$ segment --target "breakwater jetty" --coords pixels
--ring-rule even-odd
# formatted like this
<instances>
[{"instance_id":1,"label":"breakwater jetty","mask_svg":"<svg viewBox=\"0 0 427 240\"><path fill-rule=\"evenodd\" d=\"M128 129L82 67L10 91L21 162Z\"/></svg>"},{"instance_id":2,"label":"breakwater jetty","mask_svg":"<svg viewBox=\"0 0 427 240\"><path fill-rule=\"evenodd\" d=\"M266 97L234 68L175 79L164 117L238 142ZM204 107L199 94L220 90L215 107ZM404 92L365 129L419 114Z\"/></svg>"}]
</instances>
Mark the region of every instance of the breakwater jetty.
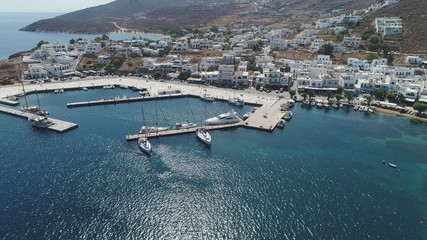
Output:
<instances>
[{"instance_id":1,"label":"breakwater jetty","mask_svg":"<svg viewBox=\"0 0 427 240\"><path fill-rule=\"evenodd\" d=\"M48 118L53 122L53 125L48 127L47 129L62 133L69 131L78 127L78 125L74 123L64 121L52 118ZM30 118L34 117L38 117L40 116L30 113L19 110L3 107L0 106L0 112L14 116L27 119Z\"/></svg>"}]
</instances>

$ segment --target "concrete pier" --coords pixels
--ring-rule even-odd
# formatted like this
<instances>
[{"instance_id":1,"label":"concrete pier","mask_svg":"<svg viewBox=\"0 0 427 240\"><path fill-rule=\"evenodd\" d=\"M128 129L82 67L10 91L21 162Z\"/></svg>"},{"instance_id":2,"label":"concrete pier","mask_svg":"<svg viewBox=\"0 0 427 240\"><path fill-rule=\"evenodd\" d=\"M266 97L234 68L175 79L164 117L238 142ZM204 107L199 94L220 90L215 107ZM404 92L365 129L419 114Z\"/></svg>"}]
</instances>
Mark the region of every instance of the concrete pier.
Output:
<instances>
[{"instance_id":1,"label":"concrete pier","mask_svg":"<svg viewBox=\"0 0 427 240\"><path fill-rule=\"evenodd\" d=\"M133 97L119 98L105 99L90 101L81 102L67 103L67 108L91 106L100 105L116 104L134 102L144 101L157 100L175 98L189 97L193 97L192 95L186 94L170 94L168 95L164 95L144 97Z\"/></svg>"},{"instance_id":2,"label":"concrete pier","mask_svg":"<svg viewBox=\"0 0 427 240\"><path fill-rule=\"evenodd\" d=\"M3 104L11 106L18 106L20 104L19 101L13 101L6 98L2 98L1 100L0 98L0 103Z\"/></svg>"},{"instance_id":3,"label":"concrete pier","mask_svg":"<svg viewBox=\"0 0 427 240\"><path fill-rule=\"evenodd\" d=\"M46 129L48 129L53 130L57 132L63 133L69 131L78 127L78 125L77 124L64 121L52 118L49 118L54 124ZM31 113L25 112L20 110L12 109L0 106L0 112L18 117L27 119L33 117L38 117L40 116Z\"/></svg>"},{"instance_id":4,"label":"concrete pier","mask_svg":"<svg viewBox=\"0 0 427 240\"><path fill-rule=\"evenodd\" d=\"M180 134L195 133L198 128L201 128L199 127L192 127L194 128L182 129L172 129L170 130L151 133L143 134L139 134L127 135L126 138L127 141L133 141L137 140L142 137L150 138L167 136L180 135ZM204 128L209 131L215 130L228 129L243 126L243 122L238 122L240 123L230 124L221 125L205 126Z\"/></svg>"},{"instance_id":5,"label":"concrete pier","mask_svg":"<svg viewBox=\"0 0 427 240\"><path fill-rule=\"evenodd\" d=\"M288 101L283 98L278 100L271 105L265 104L260 107L253 113L244 121L244 126L250 128L259 129L257 130L273 131L280 119L284 116L284 112L281 111L281 105L286 103Z\"/></svg>"}]
</instances>

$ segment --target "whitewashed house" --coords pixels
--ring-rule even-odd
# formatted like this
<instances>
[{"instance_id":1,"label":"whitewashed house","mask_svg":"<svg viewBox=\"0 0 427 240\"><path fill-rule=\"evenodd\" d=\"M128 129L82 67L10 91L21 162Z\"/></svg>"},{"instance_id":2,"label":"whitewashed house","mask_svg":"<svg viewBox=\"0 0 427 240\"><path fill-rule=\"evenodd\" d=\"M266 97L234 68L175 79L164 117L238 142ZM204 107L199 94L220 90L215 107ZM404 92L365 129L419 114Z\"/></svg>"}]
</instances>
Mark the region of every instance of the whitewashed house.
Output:
<instances>
[{"instance_id":1,"label":"whitewashed house","mask_svg":"<svg viewBox=\"0 0 427 240\"><path fill-rule=\"evenodd\" d=\"M33 79L46 78L48 75L48 71L44 68L42 64L29 64L28 66L28 70L24 72L25 78L28 79Z\"/></svg>"},{"instance_id":2,"label":"whitewashed house","mask_svg":"<svg viewBox=\"0 0 427 240\"><path fill-rule=\"evenodd\" d=\"M387 35L393 35L403 33L403 28L402 19L399 17L385 17L381 18L376 18L375 22L376 26L376 32L384 36Z\"/></svg>"},{"instance_id":3,"label":"whitewashed house","mask_svg":"<svg viewBox=\"0 0 427 240\"><path fill-rule=\"evenodd\" d=\"M361 38L356 36L345 36L343 39L343 40L342 44L347 47L356 48L356 49L360 47L361 43Z\"/></svg>"},{"instance_id":4,"label":"whitewashed house","mask_svg":"<svg viewBox=\"0 0 427 240\"><path fill-rule=\"evenodd\" d=\"M357 58L348 58L347 61L347 65L357 67L361 70L368 70L370 69L370 65L367 60L361 60Z\"/></svg>"},{"instance_id":5,"label":"whitewashed house","mask_svg":"<svg viewBox=\"0 0 427 240\"><path fill-rule=\"evenodd\" d=\"M90 42L85 45L84 52L85 55L98 55L102 48L101 46L101 43L95 42Z\"/></svg>"},{"instance_id":6,"label":"whitewashed house","mask_svg":"<svg viewBox=\"0 0 427 240\"><path fill-rule=\"evenodd\" d=\"M406 59L406 63L411 64L418 64L422 62L422 58L421 58L417 56L407 56Z\"/></svg>"}]
</instances>

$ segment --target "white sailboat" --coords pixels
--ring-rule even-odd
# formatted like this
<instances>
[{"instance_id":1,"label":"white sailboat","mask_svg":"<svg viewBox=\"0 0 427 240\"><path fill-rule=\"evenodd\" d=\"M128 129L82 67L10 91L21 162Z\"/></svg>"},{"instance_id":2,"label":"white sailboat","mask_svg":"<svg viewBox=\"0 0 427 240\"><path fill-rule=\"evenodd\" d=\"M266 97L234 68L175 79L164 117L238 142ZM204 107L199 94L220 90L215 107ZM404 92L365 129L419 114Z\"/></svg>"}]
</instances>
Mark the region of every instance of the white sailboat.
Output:
<instances>
[{"instance_id":1,"label":"white sailboat","mask_svg":"<svg viewBox=\"0 0 427 240\"><path fill-rule=\"evenodd\" d=\"M23 94L25 102L25 106L21 107L22 111L26 111L26 112L30 111L32 112L36 112L40 110L38 106L29 106L28 103L26 96L25 87L24 89L24 84L22 81Z\"/></svg>"},{"instance_id":2,"label":"white sailboat","mask_svg":"<svg viewBox=\"0 0 427 240\"><path fill-rule=\"evenodd\" d=\"M150 142L148 140L145 132L145 137L141 138L138 139L138 145L141 150L147 154L151 154L152 147ZM142 107L143 123L145 126L145 117L144 112Z\"/></svg>"},{"instance_id":3,"label":"white sailboat","mask_svg":"<svg viewBox=\"0 0 427 240\"><path fill-rule=\"evenodd\" d=\"M139 139L138 140L138 145L141 150L145 153L150 155L151 153L152 148L151 144L148 140L147 138L141 138Z\"/></svg>"},{"instance_id":4,"label":"white sailboat","mask_svg":"<svg viewBox=\"0 0 427 240\"><path fill-rule=\"evenodd\" d=\"M209 133L205 128L198 128L196 131L196 135L199 140L206 144L210 146L211 144L212 139L210 134ZM206 118L206 105L205 103L204 116L204 118L205 120ZM205 121L206 124L206 120Z\"/></svg>"}]
</instances>

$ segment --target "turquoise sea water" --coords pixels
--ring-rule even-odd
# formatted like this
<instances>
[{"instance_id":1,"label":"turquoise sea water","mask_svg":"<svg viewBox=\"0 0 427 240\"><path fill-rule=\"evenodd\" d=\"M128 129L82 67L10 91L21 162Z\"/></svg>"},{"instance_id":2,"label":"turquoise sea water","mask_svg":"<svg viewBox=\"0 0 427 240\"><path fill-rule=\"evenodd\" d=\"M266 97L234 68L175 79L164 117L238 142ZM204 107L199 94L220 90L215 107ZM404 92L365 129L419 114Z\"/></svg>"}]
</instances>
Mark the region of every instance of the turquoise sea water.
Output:
<instances>
[{"instance_id":1,"label":"turquoise sea water","mask_svg":"<svg viewBox=\"0 0 427 240\"><path fill-rule=\"evenodd\" d=\"M209 150L191 134L152 139L153 154L150 158L140 152L135 142L125 142L125 134L137 132L142 123L142 106L148 122L155 123L157 103L159 125L163 125L188 120L202 123L206 102L191 98L67 109L64 105L69 102L136 94L127 89L99 90L65 92L61 94L39 94L41 104L56 118L78 123L79 128L63 134L32 128L27 121L0 113L0 239L246 239L426 239L427 225L426 193L427 187L427 125L402 118L379 114L365 114L348 109L332 110L311 109L296 105L293 109L294 117L286 126L271 133L242 128L223 131L212 131L213 145ZM230 110L228 103L215 102L206 104L208 117ZM382 159L399 165L396 170L381 163ZM35 95L31 95L28 100L34 105L37 101ZM251 108L236 109L241 115Z\"/></svg>"},{"instance_id":2,"label":"turquoise sea water","mask_svg":"<svg viewBox=\"0 0 427 240\"><path fill-rule=\"evenodd\" d=\"M67 42L71 39L84 38L89 40L101 35L81 34L58 33L46 32L31 32L17 31L20 29L36 21L54 17L60 15L60 13L0 13L0 28L1 32L0 37L0 60L5 60L11 55L18 52L32 49L34 47L42 40L52 43L56 41L60 41ZM160 35L150 34L113 33L109 33L108 36L114 40L118 40L131 39L132 37L143 38L158 39Z\"/></svg>"}]
</instances>

